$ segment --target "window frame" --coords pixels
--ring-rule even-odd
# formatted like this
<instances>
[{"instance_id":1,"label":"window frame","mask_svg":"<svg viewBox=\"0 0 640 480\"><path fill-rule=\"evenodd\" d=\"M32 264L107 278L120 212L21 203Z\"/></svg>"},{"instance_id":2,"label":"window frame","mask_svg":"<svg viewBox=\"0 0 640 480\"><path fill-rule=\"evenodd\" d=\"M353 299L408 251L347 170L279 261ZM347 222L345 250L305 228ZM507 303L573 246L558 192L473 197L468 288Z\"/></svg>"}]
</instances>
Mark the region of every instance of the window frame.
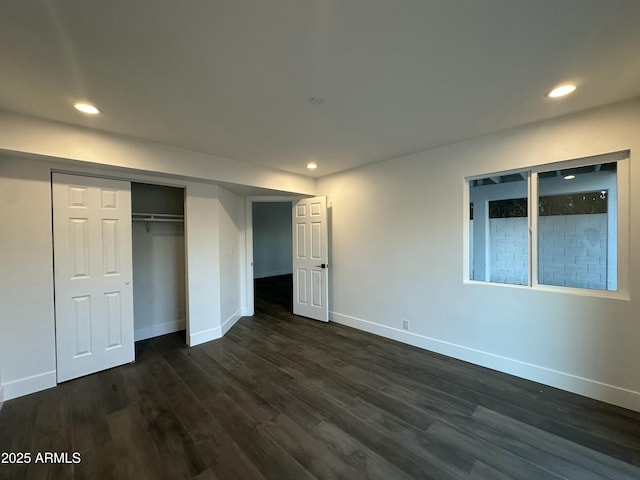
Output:
<instances>
[{"instance_id":1,"label":"window frame","mask_svg":"<svg viewBox=\"0 0 640 480\"><path fill-rule=\"evenodd\" d=\"M463 182L464 186L463 202L464 207L463 224L463 283L467 284L531 290L606 298L612 298L629 300L630 220L630 151L626 150L611 153L549 163L510 170L497 171L465 177ZM539 213L538 209L539 197L539 174L545 172L616 162L616 198L617 290L605 290L540 284L539 279ZM470 248L474 248L470 242L470 185L472 181L496 176L519 174L527 175L528 230L528 257L529 263L528 284L521 285L470 279Z\"/></svg>"}]
</instances>

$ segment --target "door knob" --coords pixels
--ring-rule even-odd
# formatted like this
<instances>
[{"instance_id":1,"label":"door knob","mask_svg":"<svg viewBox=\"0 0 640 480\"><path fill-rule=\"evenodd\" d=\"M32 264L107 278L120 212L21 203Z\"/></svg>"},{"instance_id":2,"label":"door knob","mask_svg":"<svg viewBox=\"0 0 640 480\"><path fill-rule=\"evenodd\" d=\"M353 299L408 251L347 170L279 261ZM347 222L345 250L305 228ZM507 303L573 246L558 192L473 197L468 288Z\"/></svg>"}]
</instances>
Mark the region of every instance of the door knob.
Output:
<instances>
[{"instance_id":1,"label":"door knob","mask_svg":"<svg viewBox=\"0 0 640 480\"><path fill-rule=\"evenodd\" d=\"M327 268L328 265L323 263L324 264L316 265L316 267L323 268L323 269Z\"/></svg>"}]
</instances>

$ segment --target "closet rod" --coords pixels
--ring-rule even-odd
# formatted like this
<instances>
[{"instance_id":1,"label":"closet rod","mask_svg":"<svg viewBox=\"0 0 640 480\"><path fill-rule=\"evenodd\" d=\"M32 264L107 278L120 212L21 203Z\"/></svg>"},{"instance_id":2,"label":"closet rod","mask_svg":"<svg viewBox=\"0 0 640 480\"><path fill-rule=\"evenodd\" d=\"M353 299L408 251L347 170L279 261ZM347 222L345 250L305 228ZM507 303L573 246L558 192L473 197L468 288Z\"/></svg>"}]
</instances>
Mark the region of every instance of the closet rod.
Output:
<instances>
[{"instance_id":1,"label":"closet rod","mask_svg":"<svg viewBox=\"0 0 640 480\"><path fill-rule=\"evenodd\" d=\"M166 214L148 214L132 213L132 221L137 222L145 222L147 232L151 231L148 223L153 222L184 223L184 215Z\"/></svg>"},{"instance_id":2,"label":"closet rod","mask_svg":"<svg viewBox=\"0 0 640 480\"><path fill-rule=\"evenodd\" d=\"M135 218L131 221L138 222L167 222L180 223L184 222L184 220L180 218Z\"/></svg>"},{"instance_id":3,"label":"closet rod","mask_svg":"<svg viewBox=\"0 0 640 480\"><path fill-rule=\"evenodd\" d=\"M185 217L183 215L175 214L169 214L147 213L132 213L133 220L148 220L165 218L170 219L176 219L181 220Z\"/></svg>"},{"instance_id":4,"label":"closet rod","mask_svg":"<svg viewBox=\"0 0 640 480\"><path fill-rule=\"evenodd\" d=\"M184 221L182 218L154 218L150 217L152 218L133 218L132 221L145 222L176 222L180 223Z\"/></svg>"}]
</instances>

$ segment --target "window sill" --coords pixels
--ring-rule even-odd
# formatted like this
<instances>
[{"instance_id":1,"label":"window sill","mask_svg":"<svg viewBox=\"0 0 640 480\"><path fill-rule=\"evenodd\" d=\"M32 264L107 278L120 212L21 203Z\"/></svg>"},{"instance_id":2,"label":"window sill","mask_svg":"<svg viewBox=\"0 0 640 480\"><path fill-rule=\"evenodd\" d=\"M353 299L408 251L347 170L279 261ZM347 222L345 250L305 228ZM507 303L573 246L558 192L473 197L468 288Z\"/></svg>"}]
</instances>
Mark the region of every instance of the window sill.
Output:
<instances>
[{"instance_id":1,"label":"window sill","mask_svg":"<svg viewBox=\"0 0 640 480\"><path fill-rule=\"evenodd\" d=\"M474 280L464 280L463 285L482 286L486 286L511 289L526 290L538 292L544 292L568 295L573 295L626 301L630 301L630 296L628 292L618 291L582 289L581 288L565 287L546 285L518 285L502 283L480 281Z\"/></svg>"}]
</instances>

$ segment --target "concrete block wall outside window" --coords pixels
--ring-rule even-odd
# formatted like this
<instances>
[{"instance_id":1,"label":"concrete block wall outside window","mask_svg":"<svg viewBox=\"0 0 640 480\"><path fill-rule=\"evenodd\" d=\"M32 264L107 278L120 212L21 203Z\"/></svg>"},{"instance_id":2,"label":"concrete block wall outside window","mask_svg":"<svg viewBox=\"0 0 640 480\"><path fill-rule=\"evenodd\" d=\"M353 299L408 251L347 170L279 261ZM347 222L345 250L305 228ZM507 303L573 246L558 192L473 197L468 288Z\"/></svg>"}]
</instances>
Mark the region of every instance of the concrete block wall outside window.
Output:
<instances>
[{"instance_id":1,"label":"concrete block wall outside window","mask_svg":"<svg viewBox=\"0 0 640 480\"><path fill-rule=\"evenodd\" d=\"M618 223L617 162L596 162L592 165L582 164L576 166L570 162L556 170L496 174L468 181L472 216L469 226L469 280L528 286L544 285L596 290L617 290L617 231ZM532 247L537 249L537 265L530 265ZM530 199L529 191L537 192L536 198ZM528 278L533 267L533 279ZM535 215L530 219L532 208Z\"/></svg>"},{"instance_id":2,"label":"concrete block wall outside window","mask_svg":"<svg viewBox=\"0 0 640 480\"><path fill-rule=\"evenodd\" d=\"M528 259L528 225L527 218L519 217L512 218L494 218L489 220L490 228L490 240L489 244L490 254L490 282L523 285L528 283L529 264Z\"/></svg>"},{"instance_id":3,"label":"concrete block wall outside window","mask_svg":"<svg viewBox=\"0 0 640 480\"><path fill-rule=\"evenodd\" d=\"M604 290L607 290L607 213L593 215L566 215L539 217L539 280L540 284ZM529 271L528 254L528 229L527 218L502 218L490 219L490 282L522 285L526 285Z\"/></svg>"},{"instance_id":4,"label":"concrete block wall outside window","mask_svg":"<svg viewBox=\"0 0 640 480\"><path fill-rule=\"evenodd\" d=\"M545 216L539 218L539 282L546 285L551 285L603 290L607 289L607 233L608 228L607 214L571 215Z\"/></svg>"}]
</instances>

